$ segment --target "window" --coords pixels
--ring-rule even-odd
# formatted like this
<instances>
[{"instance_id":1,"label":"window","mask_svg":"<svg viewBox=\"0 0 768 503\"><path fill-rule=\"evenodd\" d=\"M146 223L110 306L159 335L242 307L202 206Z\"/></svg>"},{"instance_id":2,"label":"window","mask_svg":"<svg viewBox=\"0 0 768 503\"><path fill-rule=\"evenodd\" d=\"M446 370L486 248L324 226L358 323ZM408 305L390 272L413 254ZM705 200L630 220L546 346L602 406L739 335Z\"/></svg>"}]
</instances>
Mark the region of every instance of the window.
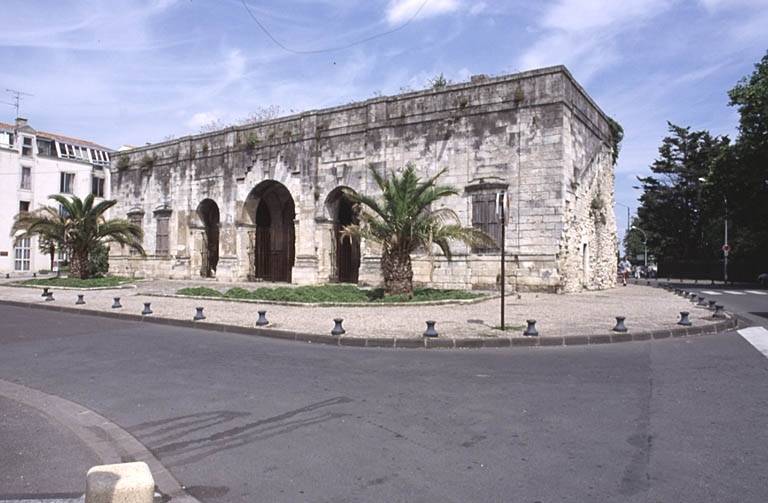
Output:
<instances>
[{"instance_id":1,"label":"window","mask_svg":"<svg viewBox=\"0 0 768 503\"><path fill-rule=\"evenodd\" d=\"M143 213L129 213L128 218L129 222L141 228L142 228ZM128 250L130 255L139 255L138 251L132 248Z\"/></svg>"},{"instance_id":2,"label":"window","mask_svg":"<svg viewBox=\"0 0 768 503\"><path fill-rule=\"evenodd\" d=\"M13 148L14 144L14 134L11 132L0 132L0 147Z\"/></svg>"},{"instance_id":3,"label":"window","mask_svg":"<svg viewBox=\"0 0 768 503\"><path fill-rule=\"evenodd\" d=\"M22 150L22 156L31 157L33 154L32 138L30 137L23 137Z\"/></svg>"},{"instance_id":4,"label":"window","mask_svg":"<svg viewBox=\"0 0 768 503\"><path fill-rule=\"evenodd\" d=\"M489 253L496 252L500 249L501 237L501 227L499 222L499 218L496 214L496 192L488 191L474 193L472 196L472 226L484 232L493 238L497 245L481 245L472 248L473 253Z\"/></svg>"},{"instance_id":5,"label":"window","mask_svg":"<svg viewBox=\"0 0 768 503\"><path fill-rule=\"evenodd\" d=\"M30 256L31 252L30 247L30 238L28 237L17 240L14 249L14 271L30 271Z\"/></svg>"},{"instance_id":6,"label":"window","mask_svg":"<svg viewBox=\"0 0 768 503\"><path fill-rule=\"evenodd\" d=\"M100 176L92 175L92 194L97 197L104 197L104 178Z\"/></svg>"},{"instance_id":7,"label":"window","mask_svg":"<svg viewBox=\"0 0 768 503\"><path fill-rule=\"evenodd\" d=\"M164 215L157 217L156 242L156 255L163 256L169 255L169 216Z\"/></svg>"},{"instance_id":8,"label":"window","mask_svg":"<svg viewBox=\"0 0 768 503\"><path fill-rule=\"evenodd\" d=\"M37 145L38 155L49 156L53 156L53 145L51 141L42 139L37 139Z\"/></svg>"},{"instance_id":9,"label":"window","mask_svg":"<svg viewBox=\"0 0 768 503\"><path fill-rule=\"evenodd\" d=\"M66 173L62 172L60 175L60 193L71 194L73 193L74 186L74 182L75 174L73 173Z\"/></svg>"},{"instance_id":10,"label":"window","mask_svg":"<svg viewBox=\"0 0 768 503\"><path fill-rule=\"evenodd\" d=\"M31 168L27 166L22 166L21 171L21 180L20 187L21 189L30 190L31 188Z\"/></svg>"},{"instance_id":11,"label":"window","mask_svg":"<svg viewBox=\"0 0 768 503\"><path fill-rule=\"evenodd\" d=\"M30 202L28 201L20 201L19 204L19 213L25 213L29 211L30 206Z\"/></svg>"}]
</instances>

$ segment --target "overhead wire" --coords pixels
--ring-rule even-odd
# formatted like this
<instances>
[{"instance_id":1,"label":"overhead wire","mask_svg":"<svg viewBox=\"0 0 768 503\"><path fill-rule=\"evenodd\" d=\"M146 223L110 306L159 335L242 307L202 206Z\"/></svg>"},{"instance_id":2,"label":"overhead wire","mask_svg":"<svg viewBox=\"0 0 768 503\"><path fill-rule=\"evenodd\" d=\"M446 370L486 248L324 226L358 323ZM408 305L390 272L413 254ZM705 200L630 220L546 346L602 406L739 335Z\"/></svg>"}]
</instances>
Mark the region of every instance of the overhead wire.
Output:
<instances>
[{"instance_id":1,"label":"overhead wire","mask_svg":"<svg viewBox=\"0 0 768 503\"><path fill-rule=\"evenodd\" d=\"M430 0L424 0L410 18L396 27L355 41L350 43L337 46L320 49L308 50L302 50L290 48L277 39L256 16L245 0L240 0L243 6L249 15L256 24L275 45L287 52L300 55L316 54L341 51L394 33L406 27L418 16L429 1Z\"/></svg>"}]
</instances>

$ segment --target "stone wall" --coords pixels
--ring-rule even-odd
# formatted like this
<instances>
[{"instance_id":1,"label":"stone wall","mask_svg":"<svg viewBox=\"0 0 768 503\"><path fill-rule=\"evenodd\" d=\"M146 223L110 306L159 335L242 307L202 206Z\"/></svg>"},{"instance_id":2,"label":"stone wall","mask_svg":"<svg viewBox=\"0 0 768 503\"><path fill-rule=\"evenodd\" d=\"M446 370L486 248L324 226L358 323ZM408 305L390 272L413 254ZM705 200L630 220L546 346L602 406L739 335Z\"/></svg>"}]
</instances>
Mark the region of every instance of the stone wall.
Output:
<instances>
[{"instance_id":1,"label":"stone wall","mask_svg":"<svg viewBox=\"0 0 768 503\"><path fill-rule=\"evenodd\" d=\"M443 201L459 223L472 225L472 196L479 191L507 190L511 202L506 230L507 282L516 289L576 290L582 288L602 288L613 285L616 247L610 133L606 118L562 66L494 78L476 77L469 83L362 102L209 133L135 149L113 157L112 193L119 201L114 214L141 216L149 258L142 261L113 249L111 271L159 277L191 278L199 276L204 228L196 209L205 198L216 202L221 215L219 261L215 276L220 280L243 280L252 275L257 205L265 196L264 187L283 185L296 207L291 230L295 240L291 281L302 285L334 281L334 196L342 186L363 194L377 194L368 166L382 173L413 164L425 178L447 168L441 182L459 187L462 193ZM477 254L456 244L452 263L437 253L414 256L415 281L444 288L494 288L499 283L499 254ZM362 242L359 280L363 285L380 283L378 248ZM156 255L158 218L169 217L168 255Z\"/></svg>"}]
</instances>

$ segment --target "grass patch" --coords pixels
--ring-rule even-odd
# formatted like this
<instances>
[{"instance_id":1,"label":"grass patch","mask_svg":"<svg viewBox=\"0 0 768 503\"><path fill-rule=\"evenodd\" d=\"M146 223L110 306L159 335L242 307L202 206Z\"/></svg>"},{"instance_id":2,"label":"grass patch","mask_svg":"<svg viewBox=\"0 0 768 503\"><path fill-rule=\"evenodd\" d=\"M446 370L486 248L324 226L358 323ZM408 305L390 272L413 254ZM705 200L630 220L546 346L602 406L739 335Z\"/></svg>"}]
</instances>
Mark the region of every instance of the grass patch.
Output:
<instances>
[{"instance_id":1,"label":"grass patch","mask_svg":"<svg viewBox=\"0 0 768 503\"><path fill-rule=\"evenodd\" d=\"M198 296L212 296L236 299L263 300L283 302L312 303L384 303L474 299L484 296L480 293L458 290L446 290L426 288L415 289L413 297L409 299L403 295L385 297L383 289L362 289L352 285L322 285L316 286L282 287L264 287L251 290L237 287L230 289L223 293L211 288L204 287L184 288L177 291L179 295Z\"/></svg>"},{"instance_id":2,"label":"grass patch","mask_svg":"<svg viewBox=\"0 0 768 503\"><path fill-rule=\"evenodd\" d=\"M90 278L86 279L61 277L29 279L19 283L23 285L30 285L47 287L56 286L78 288L109 287L113 287L132 282L132 278L117 276L107 276L109 277Z\"/></svg>"}]
</instances>

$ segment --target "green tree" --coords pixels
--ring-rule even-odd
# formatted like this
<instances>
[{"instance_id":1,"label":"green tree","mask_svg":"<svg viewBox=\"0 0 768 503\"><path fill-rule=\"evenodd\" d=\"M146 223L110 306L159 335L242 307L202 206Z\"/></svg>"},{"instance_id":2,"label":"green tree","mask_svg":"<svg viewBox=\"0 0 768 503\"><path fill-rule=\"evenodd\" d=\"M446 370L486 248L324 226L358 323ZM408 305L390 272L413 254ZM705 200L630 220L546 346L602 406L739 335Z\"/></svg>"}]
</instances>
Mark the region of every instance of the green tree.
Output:
<instances>
[{"instance_id":1,"label":"green tree","mask_svg":"<svg viewBox=\"0 0 768 503\"><path fill-rule=\"evenodd\" d=\"M644 192L640 199L641 205L638 209L638 226L647 233L649 250L660 257L681 260L699 260L711 258L720 247L715 242L708 209L709 193L705 191L707 177L713 168L727 152L729 144L728 137L714 137L707 131L693 131L688 127L681 127L669 123L669 135L663 139L658 158L651 166L652 176L638 178L642 185Z\"/></svg>"},{"instance_id":2,"label":"green tree","mask_svg":"<svg viewBox=\"0 0 768 503\"><path fill-rule=\"evenodd\" d=\"M437 184L437 180L445 170L430 178L423 180L417 176L414 167L409 164L401 174L393 172L386 179L371 167L370 171L382 195L378 198L351 193L347 194L358 206L360 213L360 225L347 225L342 231L346 239L364 238L380 244L382 248L381 267L386 295L402 294L413 295L411 254L420 248L430 252L433 244L438 246L444 255L450 260L452 256L450 246L451 241L460 241L469 245L496 244L491 237L476 229L447 223L449 210L432 208L440 199L458 194L457 189L451 186Z\"/></svg>"},{"instance_id":3,"label":"green tree","mask_svg":"<svg viewBox=\"0 0 768 503\"><path fill-rule=\"evenodd\" d=\"M91 253L107 243L114 242L134 249L144 255L141 241L143 234L141 228L123 219L114 219L106 220L104 213L116 204L116 200L106 200L94 205L94 195L88 195L82 200L75 196L53 195L49 198L61 204L61 210L55 207L47 206L31 212L23 212L16 215L12 229L14 236L21 230L24 235L35 236L59 243L68 254L70 259L70 275L79 278L87 278L89 274L89 258Z\"/></svg>"}]
</instances>

